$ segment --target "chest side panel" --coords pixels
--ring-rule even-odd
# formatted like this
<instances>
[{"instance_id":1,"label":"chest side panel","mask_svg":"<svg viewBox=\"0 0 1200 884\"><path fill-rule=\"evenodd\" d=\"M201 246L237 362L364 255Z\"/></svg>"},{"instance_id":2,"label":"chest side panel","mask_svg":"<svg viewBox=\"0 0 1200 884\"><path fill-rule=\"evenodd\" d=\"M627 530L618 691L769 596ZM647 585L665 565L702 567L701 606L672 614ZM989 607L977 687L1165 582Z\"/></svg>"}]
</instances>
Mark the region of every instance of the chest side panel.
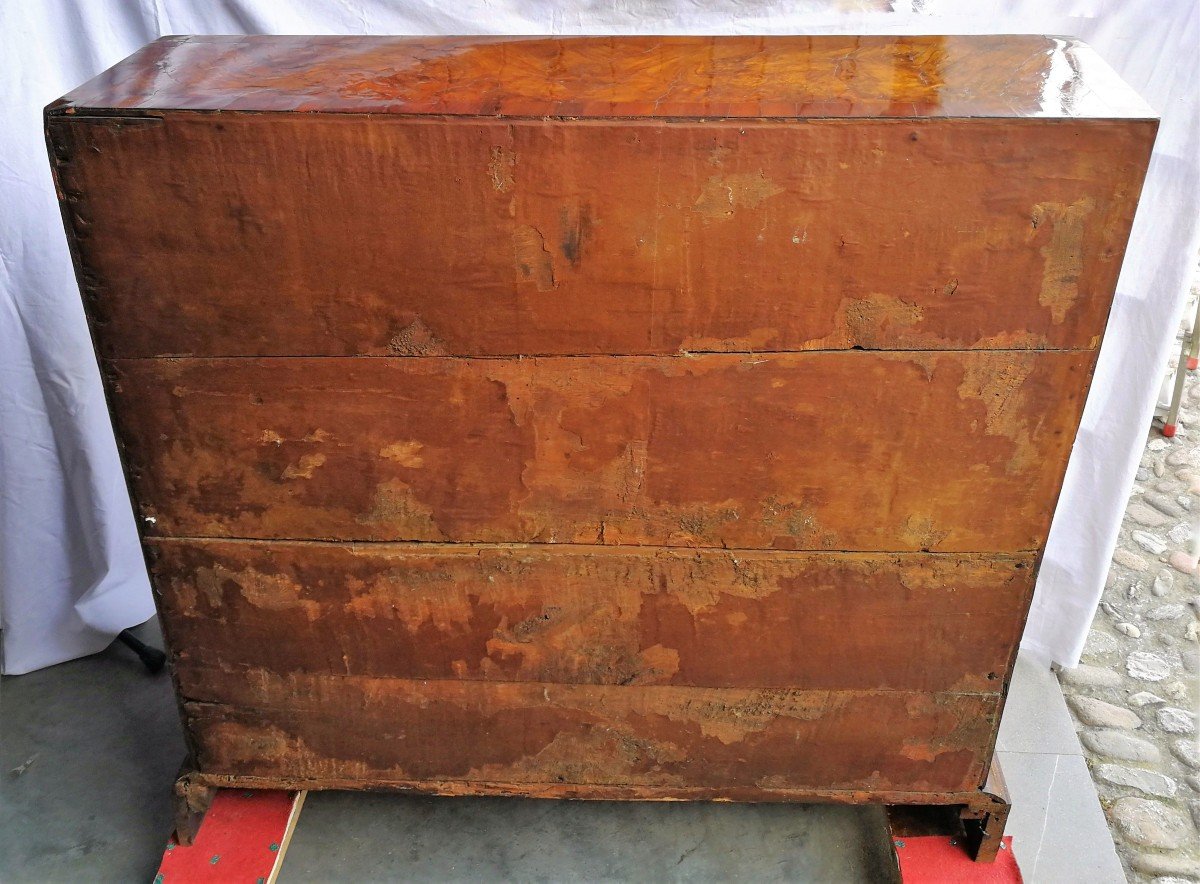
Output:
<instances>
[{"instance_id":1,"label":"chest side panel","mask_svg":"<svg viewBox=\"0 0 1200 884\"><path fill-rule=\"evenodd\" d=\"M153 69L127 64L49 115L48 134L63 210L146 545L188 731L201 772L248 784L617 798L942 800L978 789L985 775L1021 627L1099 345L1155 130L1154 120L1056 117L1019 83L992 95L962 86L995 67L955 67L960 37L844 48L828 71L811 45L820 97L789 93L790 110L682 82L668 106L739 114L843 111L841 119L679 119L638 103L669 54L625 89L583 73L608 41L574 44L578 96L495 86L498 103L541 119L457 117L489 94L472 60L505 56L504 44L229 43L185 38L144 51ZM882 71L896 69L905 101L851 100ZM605 100L656 119L545 119L549 100L563 113L595 113ZM215 82L262 86L197 92L182 59L209 59ZM715 66L763 47L679 43ZM411 54L389 77L359 78L360 62ZM418 75L419 71L464 73L461 90ZM331 108L321 75L348 80ZM143 94L177 96L176 109L152 108ZM1063 50L1026 46L1031 65ZM522 58L550 61L535 40ZM953 117L954 100L985 115Z\"/></svg>"}]
</instances>

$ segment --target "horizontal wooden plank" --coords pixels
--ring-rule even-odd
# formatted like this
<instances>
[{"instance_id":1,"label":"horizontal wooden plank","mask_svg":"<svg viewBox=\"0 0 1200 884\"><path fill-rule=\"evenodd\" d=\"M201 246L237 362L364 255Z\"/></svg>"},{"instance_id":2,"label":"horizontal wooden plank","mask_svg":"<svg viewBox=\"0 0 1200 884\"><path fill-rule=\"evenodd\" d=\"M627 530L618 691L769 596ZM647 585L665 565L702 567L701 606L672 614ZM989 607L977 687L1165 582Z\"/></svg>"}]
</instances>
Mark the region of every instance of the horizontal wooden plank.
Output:
<instances>
[{"instance_id":1,"label":"horizontal wooden plank","mask_svg":"<svg viewBox=\"0 0 1200 884\"><path fill-rule=\"evenodd\" d=\"M169 623L177 676L187 694L194 667L339 675L576 683L998 692L1005 682L1033 584L1034 557L692 551L630 548L296 543L158 539L149 542L162 613Z\"/></svg>"},{"instance_id":2,"label":"horizontal wooden plank","mask_svg":"<svg viewBox=\"0 0 1200 884\"><path fill-rule=\"evenodd\" d=\"M183 705L188 728L196 743L199 770L212 775L358 781L443 780L537 784L557 783L697 787L717 789L784 788L901 790L922 792L963 791L980 785L999 713L998 695L686 688L669 686L612 686L393 679L210 671Z\"/></svg>"},{"instance_id":3,"label":"horizontal wooden plank","mask_svg":"<svg viewBox=\"0 0 1200 884\"><path fill-rule=\"evenodd\" d=\"M103 356L657 354L684 351L774 351L814 349L1094 348L1102 334L1155 130L1154 121L816 121L798 124L441 121L275 114L167 114L154 121L54 118L49 128L100 348Z\"/></svg>"},{"instance_id":4,"label":"horizontal wooden plank","mask_svg":"<svg viewBox=\"0 0 1200 884\"><path fill-rule=\"evenodd\" d=\"M891 354L851 351L753 356L503 359L398 358L351 359L122 360L115 363L114 406L149 534L259 538L632 544L843 550L1021 551L1044 542L1082 404L1094 354L993 351Z\"/></svg>"},{"instance_id":5,"label":"horizontal wooden plank","mask_svg":"<svg viewBox=\"0 0 1200 884\"><path fill-rule=\"evenodd\" d=\"M1070 38L1012 34L955 36L751 35L699 36L334 36L196 35L163 37L72 92L52 109L65 112L114 108L279 111L433 115L655 117L1051 117L1153 117L1153 111L1085 44Z\"/></svg>"},{"instance_id":6,"label":"horizontal wooden plank","mask_svg":"<svg viewBox=\"0 0 1200 884\"><path fill-rule=\"evenodd\" d=\"M252 776L196 773L191 780L219 789L276 789L398 791L450 797L479 796L549 799L629 801L713 801L759 803L904 804L967 804L980 801L978 787L959 792L864 789L827 789L810 787L752 786L699 787L674 785L580 784L562 782L526 783L424 779L323 777L319 779L291 775Z\"/></svg>"}]
</instances>

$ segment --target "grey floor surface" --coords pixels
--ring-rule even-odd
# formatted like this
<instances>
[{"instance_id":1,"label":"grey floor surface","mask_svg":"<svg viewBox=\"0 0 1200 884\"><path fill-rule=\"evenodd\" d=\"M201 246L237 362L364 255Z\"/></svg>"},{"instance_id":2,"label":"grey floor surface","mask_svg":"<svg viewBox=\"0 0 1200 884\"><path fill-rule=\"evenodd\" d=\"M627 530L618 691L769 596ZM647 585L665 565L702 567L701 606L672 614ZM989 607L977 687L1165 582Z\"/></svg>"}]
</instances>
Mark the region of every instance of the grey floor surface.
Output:
<instances>
[{"instance_id":1,"label":"grey floor surface","mask_svg":"<svg viewBox=\"0 0 1200 884\"><path fill-rule=\"evenodd\" d=\"M850 882L888 880L889 856L878 808L668 803L560 802L544 800L403 798L379 794L310 793L285 861L281 882L319 882L344 879L347 856L356 858L353 880L469 881L783 881Z\"/></svg>"},{"instance_id":2,"label":"grey floor surface","mask_svg":"<svg viewBox=\"0 0 1200 884\"><path fill-rule=\"evenodd\" d=\"M630 804L492 799L443 799L376 794L312 793L306 801L280 881L746 881L871 882L888 880L889 858L878 808L668 803ZM0 882L150 882L171 827L170 785L185 751L167 677L150 677L131 653L117 645L99 655L0 682ZM1095 794L1083 763L1057 684L1049 672L1021 664L999 745L1016 806L1010 828L1027 882L1087 881L1093 884L1123 881ZM155 640L153 626L146 626L143 637Z\"/></svg>"},{"instance_id":3,"label":"grey floor surface","mask_svg":"<svg viewBox=\"0 0 1200 884\"><path fill-rule=\"evenodd\" d=\"M137 658L116 644L100 654L21 676L0 679L0 882L116 881L150 882L171 829L171 787L186 752L168 675L150 676ZM157 631L145 626L138 633L157 644Z\"/></svg>"}]
</instances>

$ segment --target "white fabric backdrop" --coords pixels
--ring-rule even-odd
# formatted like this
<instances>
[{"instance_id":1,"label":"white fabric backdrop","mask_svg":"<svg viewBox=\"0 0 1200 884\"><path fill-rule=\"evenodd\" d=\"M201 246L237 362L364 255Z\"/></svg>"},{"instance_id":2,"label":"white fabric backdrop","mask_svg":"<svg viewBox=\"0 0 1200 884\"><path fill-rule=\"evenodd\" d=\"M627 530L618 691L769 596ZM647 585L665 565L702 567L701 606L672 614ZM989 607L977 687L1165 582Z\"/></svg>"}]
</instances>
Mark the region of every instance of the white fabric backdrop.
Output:
<instances>
[{"instance_id":1,"label":"white fabric backdrop","mask_svg":"<svg viewBox=\"0 0 1200 884\"><path fill-rule=\"evenodd\" d=\"M475 0L454 4L423 0L47 0L0 3L0 300L0 619L4 672L20 673L96 651L119 630L147 619L153 612L136 536L50 181L41 128L42 106L161 34L201 33L580 34L617 33L1045 33L1078 36L1090 42L1164 117L1102 354L1047 549L1023 645L1043 660L1075 665L1104 580L1200 235L1200 117L1197 100L1200 18L1195 0L1134 4L1111 0L1018 0L961 4L948 0L806 2L646 0L551 2L547 0Z\"/></svg>"}]
</instances>

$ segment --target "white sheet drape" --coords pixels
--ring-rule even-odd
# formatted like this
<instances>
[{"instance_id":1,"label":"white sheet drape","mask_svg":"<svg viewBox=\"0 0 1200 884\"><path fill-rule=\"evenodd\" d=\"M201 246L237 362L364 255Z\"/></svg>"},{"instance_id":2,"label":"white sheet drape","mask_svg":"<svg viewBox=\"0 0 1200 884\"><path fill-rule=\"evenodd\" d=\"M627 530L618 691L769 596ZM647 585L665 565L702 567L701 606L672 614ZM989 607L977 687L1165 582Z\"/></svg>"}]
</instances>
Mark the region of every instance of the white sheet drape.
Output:
<instances>
[{"instance_id":1,"label":"white sheet drape","mask_svg":"<svg viewBox=\"0 0 1200 884\"><path fill-rule=\"evenodd\" d=\"M450 4L426 0L290 0L45 0L0 4L0 414L0 619L4 672L20 673L99 650L119 630L152 614L142 562L48 172L41 127L42 106L162 33L596 34L601 33L1039 33L1076 35L1093 45L1164 117L1103 350L1046 553L1023 646L1045 661L1075 664L1100 594L1189 273L1200 244L1200 15L1194 0L1133 4L1110 0L1020 0L963 4L947 0L804 2L729 0L723 2L479 0Z\"/></svg>"}]
</instances>

